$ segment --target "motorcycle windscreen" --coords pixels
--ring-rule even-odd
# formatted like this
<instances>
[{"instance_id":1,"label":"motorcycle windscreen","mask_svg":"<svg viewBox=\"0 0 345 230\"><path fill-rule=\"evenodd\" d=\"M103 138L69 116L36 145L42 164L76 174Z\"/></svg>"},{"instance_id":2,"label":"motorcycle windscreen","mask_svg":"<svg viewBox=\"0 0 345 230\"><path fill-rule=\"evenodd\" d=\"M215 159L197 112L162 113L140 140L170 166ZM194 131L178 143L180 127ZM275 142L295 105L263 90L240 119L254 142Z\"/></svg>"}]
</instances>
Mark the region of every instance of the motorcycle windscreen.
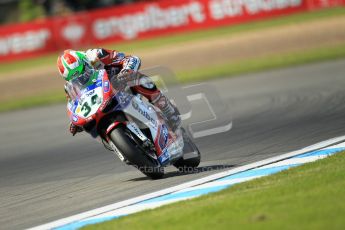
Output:
<instances>
[{"instance_id":1,"label":"motorcycle windscreen","mask_svg":"<svg viewBox=\"0 0 345 230\"><path fill-rule=\"evenodd\" d=\"M101 77L98 76L100 72L95 70L89 69L79 76L72 79L67 85L67 89L68 93L71 98L77 105L73 112L80 117L87 118L91 116L97 112L103 101L103 96L102 81Z\"/></svg>"}]
</instances>

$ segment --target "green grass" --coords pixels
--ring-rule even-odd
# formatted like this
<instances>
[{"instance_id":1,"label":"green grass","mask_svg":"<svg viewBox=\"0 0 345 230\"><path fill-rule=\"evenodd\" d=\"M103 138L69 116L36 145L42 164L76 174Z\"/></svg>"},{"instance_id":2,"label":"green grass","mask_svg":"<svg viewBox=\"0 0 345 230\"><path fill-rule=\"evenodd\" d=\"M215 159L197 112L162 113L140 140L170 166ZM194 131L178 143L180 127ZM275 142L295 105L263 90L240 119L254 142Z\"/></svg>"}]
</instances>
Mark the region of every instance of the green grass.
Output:
<instances>
[{"instance_id":1,"label":"green grass","mask_svg":"<svg viewBox=\"0 0 345 230\"><path fill-rule=\"evenodd\" d=\"M319 61L332 60L345 57L345 43L340 45L309 50L290 53L283 55L271 55L259 58L242 60L233 63L216 66L209 66L178 73L177 74L180 81L184 83L206 80L210 80L223 77L229 77L249 73L263 71L273 69L305 64ZM22 99L18 98L2 101L1 102L0 112L31 107L36 106L56 103L65 101L63 90L62 91L46 93L41 95L33 96Z\"/></svg>"},{"instance_id":2,"label":"green grass","mask_svg":"<svg viewBox=\"0 0 345 230\"><path fill-rule=\"evenodd\" d=\"M95 230L108 229L208 229L216 230L223 229L266 229L304 229L314 230L319 229L345 229L345 166L345 152L343 152L322 160L284 171L277 174L236 185L220 192L208 195L195 199L165 206L157 209L141 212L115 220L82 228Z\"/></svg>"},{"instance_id":3,"label":"green grass","mask_svg":"<svg viewBox=\"0 0 345 230\"><path fill-rule=\"evenodd\" d=\"M258 58L249 59L233 62L228 64L224 64L215 66L205 67L188 71L181 72L177 74L182 82L189 82L201 80L210 80L216 78L233 76L241 74L256 72L265 71L272 69L281 68L287 67L328 60L343 58L345 57L345 42L339 45L319 48L315 49L307 50L301 50L301 51L278 55L270 55Z\"/></svg>"},{"instance_id":4,"label":"green grass","mask_svg":"<svg viewBox=\"0 0 345 230\"><path fill-rule=\"evenodd\" d=\"M308 21L319 20L323 18L345 15L345 10L344 6L339 8L334 8L304 13L300 13L282 17L271 20L270 19L262 21L230 26L228 26L202 31L197 31L174 35L145 40L132 41L105 45L106 47L134 54L139 50L156 48L168 45L181 43L190 41L194 41L208 39L225 35L242 33L243 32L259 30L272 27L276 27L284 25L307 22ZM0 64L0 73L17 71L19 65L23 69L38 68L36 67L47 65L53 65L55 64L58 53L55 53L37 58L32 58L28 60Z\"/></svg>"},{"instance_id":5,"label":"green grass","mask_svg":"<svg viewBox=\"0 0 345 230\"><path fill-rule=\"evenodd\" d=\"M63 88L61 91L51 92L33 96L17 99L19 98L15 99L6 100L1 102L0 111L1 112L9 111L19 109L23 109L32 107L37 106L53 104L66 101L66 97L64 93Z\"/></svg>"}]
</instances>

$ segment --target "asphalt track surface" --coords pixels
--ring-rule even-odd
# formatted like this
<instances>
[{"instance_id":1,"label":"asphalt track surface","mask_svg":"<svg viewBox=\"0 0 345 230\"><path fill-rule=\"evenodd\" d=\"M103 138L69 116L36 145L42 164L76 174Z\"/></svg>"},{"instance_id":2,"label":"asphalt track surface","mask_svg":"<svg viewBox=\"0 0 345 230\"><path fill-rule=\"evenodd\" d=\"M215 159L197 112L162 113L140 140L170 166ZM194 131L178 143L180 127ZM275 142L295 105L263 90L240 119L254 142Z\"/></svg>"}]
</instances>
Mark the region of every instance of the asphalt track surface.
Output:
<instances>
[{"instance_id":1,"label":"asphalt track surface","mask_svg":"<svg viewBox=\"0 0 345 230\"><path fill-rule=\"evenodd\" d=\"M320 141L345 134L345 59L336 61L315 64L213 81L212 83L217 89L223 100L227 102L232 112L233 128L228 132L197 139L196 143L202 152L202 163L198 173L186 174L178 173L173 167L169 167L164 179L154 181L145 177L132 167L125 165L110 152L84 134L71 137L67 131L67 121L64 105L59 105L0 114L0 229L20 229L34 226L119 201L165 188L231 168L243 165L310 145Z\"/></svg>"}]
</instances>

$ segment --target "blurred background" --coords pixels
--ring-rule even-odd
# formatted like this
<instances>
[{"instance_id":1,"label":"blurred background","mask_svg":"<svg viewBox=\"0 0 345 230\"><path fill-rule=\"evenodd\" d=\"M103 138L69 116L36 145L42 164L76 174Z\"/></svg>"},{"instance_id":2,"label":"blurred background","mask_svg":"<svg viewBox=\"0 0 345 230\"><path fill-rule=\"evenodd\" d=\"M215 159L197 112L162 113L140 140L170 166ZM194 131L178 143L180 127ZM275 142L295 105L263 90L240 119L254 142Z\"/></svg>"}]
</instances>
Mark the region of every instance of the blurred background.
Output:
<instances>
[{"instance_id":1,"label":"blurred background","mask_svg":"<svg viewBox=\"0 0 345 230\"><path fill-rule=\"evenodd\" d=\"M154 1L110 0L93 1L85 0L66 1L42 0L0 0L0 227L4 229L23 229L112 203L173 186L209 175L221 170L240 166L298 149L344 134L345 88L345 0L158 0ZM191 174L179 174L175 167L168 168L166 178L156 181L148 180L132 167L126 165L101 145L91 139L85 132L72 137L68 130L68 119L66 115L66 100L63 88L64 80L59 76L56 64L57 57L66 49L84 49L102 47L140 56L143 69L158 65L170 68L184 85L203 82L214 87L203 87L218 95L230 109L233 125L230 131L199 138L195 140L202 154L201 166L210 169ZM310 208L332 215L338 212L340 220L344 220L341 212L325 208ZM319 216L332 221L327 215L310 213L307 223L316 224L311 220ZM205 111L196 109L193 113L198 117L205 115ZM311 202L328 200L321 199L307 199ZM318 203L309 207L324 206ZM207 108L203 104L196 108ZM281 212L286 216L286 209ZM330 226L327 221L324 226Z\"/></svg>"},{"instance_id":2,"label":"blurred background","mask_svg":"<svg viewBox=\"0 0 345 230\"><path fill-rule=\"evenodd\" d=\"M0 20L0 95L1 111L59 102L63 102L62 81L59 77L55 65L57 56L65 49L77 49L82 50L101 46L142 57L143 68L158 65L166 66L175 71L182 82L210 79L273 68L298 64L341 56L344 44L344 0L294 0L241 2L230 0L204 0L190 1L176 0L172 1L164 0L111 0L93 1L85 0L65 1L43 0L2 0L0 4L1 9ZM27 81L27 85L19 84L23 79Z\"/></svg>"},{"instance_id":3,"label":"blurred background","mask_svg":"<svg viewBox=\"0 0 345 230\"><path fill-rule=\"evenodd\" d=\"M131 4L137 2L145 2L145 0L98 0L100 1L84 0L61 1L51 0L4 0L0 2L1 6L2 13L0 16L0 23L3 24L24 22L28 22L33 20L42 19L53 16L63 16L71 14L81 11L90 10L112 6L117 6L125 4ZM147 3L149 0L146 0Z\"/></svg>"}]
</instances>

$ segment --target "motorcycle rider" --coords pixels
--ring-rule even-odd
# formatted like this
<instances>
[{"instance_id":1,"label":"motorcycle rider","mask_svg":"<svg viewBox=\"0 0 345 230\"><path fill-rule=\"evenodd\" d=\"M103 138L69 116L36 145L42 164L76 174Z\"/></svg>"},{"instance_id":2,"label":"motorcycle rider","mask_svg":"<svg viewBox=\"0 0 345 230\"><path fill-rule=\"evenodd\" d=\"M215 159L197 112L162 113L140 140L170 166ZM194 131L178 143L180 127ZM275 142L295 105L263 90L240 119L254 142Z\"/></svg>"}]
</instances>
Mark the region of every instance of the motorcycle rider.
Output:
<instances>
[{"instance_id":1,"label":"motorcycle rider","mask_svg":"<svg viewBox=\"0 0 345 230\"><path fill-rule=\"evenodd\" d=\"M129 85L135 93L139 93L145 97L154 105L160 109L166 117L169 125L174 130L180 125L181 121L178 110L170 101L156 86L150 79L150 78L138 72L141 65L141 61L139 57L130 55L125 55L124 53L114 50L110 50L102 48L98 48L96 49L89 49L85 51L65 50L62 55L59 56L57 60L57 66L60 74L66 81L65 88L66 94L66 83L75 77L79 77L88 68L93 68L97 70L105 69L109 75L110 78L116 77L115 82L122 86ZM73 136L78 132L83 131L83 128L70 123L69 130Z\"/></svg>"}]
</instances>

